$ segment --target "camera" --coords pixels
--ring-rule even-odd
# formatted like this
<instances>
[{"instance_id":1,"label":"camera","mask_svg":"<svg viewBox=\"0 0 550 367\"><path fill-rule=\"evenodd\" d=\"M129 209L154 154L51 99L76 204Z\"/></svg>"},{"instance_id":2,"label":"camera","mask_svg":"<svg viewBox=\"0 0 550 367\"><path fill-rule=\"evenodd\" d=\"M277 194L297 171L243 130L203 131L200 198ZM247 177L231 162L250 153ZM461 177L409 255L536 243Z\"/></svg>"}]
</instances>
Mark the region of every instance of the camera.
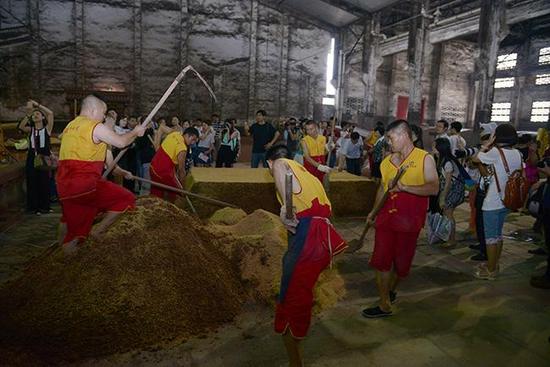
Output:
<instances>
[{"instance_id":1,"label":"camera","mask_svg":"<svg viewBox=\"0 0 550 367\"><path fill-rule=\"evenodd\" d=\"M537 163L537 167L539 168L543 168L550 167L550 157L545 157Z\"/></svg>"},{"instance_id":2,"label":"camera","mask_svg":"<svg viewBox=\"0 0 550 367\"><path fill-rule=\"evenodd\" d=\"M456 158L460 159L463 158L468 158L474 156L480 150L476 148L467 148L463 150L455 150L454 154Z\"/></svg>"}]
</instances>

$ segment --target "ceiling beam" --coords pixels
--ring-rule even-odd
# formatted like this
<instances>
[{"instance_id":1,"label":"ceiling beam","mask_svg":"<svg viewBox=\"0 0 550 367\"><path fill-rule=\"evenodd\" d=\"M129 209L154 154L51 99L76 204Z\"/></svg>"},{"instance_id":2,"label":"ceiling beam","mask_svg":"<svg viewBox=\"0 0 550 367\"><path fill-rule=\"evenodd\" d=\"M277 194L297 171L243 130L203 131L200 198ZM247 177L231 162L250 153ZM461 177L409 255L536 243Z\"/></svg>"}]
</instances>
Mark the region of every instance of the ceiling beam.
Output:
<instances>
[{"instance_id":1,"label":"ceiling beam","mask_svg":"<svg viewBox=\"0 0 550 367\"><path fill-rule=\"evenodd\" d=\"M370 14L366 9L359 7L348 2L344 0L320 0L320 1L345 11L357 17L362 18Z\"/></svg>"},{"instance_id":2,"label":"ceiling beam","mask_svg":"<svg viewBox=\"0 0 550 367\"><path fill-rule=\"evenodd\" d=\"M335 26L315 17L313 17L305 12L299 10L291 7L279 1L277 5L268 0L258 0L258 3L264 6L277 11L281 12L317 27L325 30L333 34L338 34L338 27Z\"/></svg>"},{"instance_id":3,"label":"ceiling beam","mask_svg":"<svg viewBox=\"0 0 550 367\"><path fill-rule=\"evenodd\" d=\"M480 13L479 8L472 11L461 14L454 17L445 19L441 21L436 25L431 24L429 32L429 40L432 44L446 41L473 34L479 31L479 23ZM547 0L533 0L533 1L522 3L506 10L506 22L509 25L550 14L550 8ZM380 46L382 55L386 56L407 50L408 38L408 33L404 33L383 41Z\"/></svg>"}]
</instances>

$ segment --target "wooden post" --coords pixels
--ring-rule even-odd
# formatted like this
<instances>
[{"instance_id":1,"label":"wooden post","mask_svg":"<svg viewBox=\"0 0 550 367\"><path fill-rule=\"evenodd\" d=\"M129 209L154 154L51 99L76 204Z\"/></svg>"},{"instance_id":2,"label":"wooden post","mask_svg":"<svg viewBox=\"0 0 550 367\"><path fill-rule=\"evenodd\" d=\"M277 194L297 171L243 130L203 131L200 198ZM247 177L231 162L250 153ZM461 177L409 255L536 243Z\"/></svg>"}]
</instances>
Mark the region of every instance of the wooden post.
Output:
<instances>
[{"instance_id":1,"label":"wooden post","mask_svg":"<svg viewBox=\"0 0 550 367\"><path fill-rule=\"evenodd\" d=\"M256 82L257 48L258 14L258 0L251 0L250 26L249 43L249 59L248 82L248 108L247 115L249 120L254 120L256 105L256 92L255 88Z\"/></svg>"},{"instance_id":2,"label":"wooden post","mask_svg":"<svg viewBox=\"0 0 550 367\"><path fill-rule=\"evenodd\" d=\"M481 9L479 23L478 43L479 47L479 56L476 61L476 77L478 84L476 99L476 108L474 120L474 136L479 136L480 124L490 122L491 118L491 111L494 94L494 86L497 62L498 51L500 42L507 34L506 16L506 5L505 0L486 0L481 2Z\"/></svg>"},{"instance_id":3,"label":"wooden post","mask_svg":"<svg viewBox=\"0 0 550 367\"><path fill-rule=\"evenodd\" d=\"M408 62L409 86L408 115L408 123L420 125L422 119L421 115L422 95L422 85L421 81L424 63L424 45L427 33L428 19L422 14L428 10L429 0L413 0L413 17L410 22L408 42L407 58Z\"/></svg>"},{"instance_id":4,"label":"wooden post","mask_svg":"<svg viewBox=\"0 0 550 367\"><path fill-rule=\"evenodd\" d=\"M380 53L380 13L375 13L365 21L364 28L363 50L362 59L362 80L364 87L365 122L369 128L371 123L374 127L375 104L376 96L375 97L376 76L378 67L381 65L383 60Z\"/></svg>"}]
</instances>

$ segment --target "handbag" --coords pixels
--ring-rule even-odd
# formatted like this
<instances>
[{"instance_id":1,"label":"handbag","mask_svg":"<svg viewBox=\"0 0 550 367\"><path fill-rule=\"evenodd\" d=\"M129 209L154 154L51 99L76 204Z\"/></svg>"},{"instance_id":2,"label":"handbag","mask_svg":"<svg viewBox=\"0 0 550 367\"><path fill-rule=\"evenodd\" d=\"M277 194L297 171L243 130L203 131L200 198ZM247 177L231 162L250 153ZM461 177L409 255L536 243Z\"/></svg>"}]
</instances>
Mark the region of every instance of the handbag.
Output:
<instances>
[{"instance_id":1,"label":"handbag","mask_svg":"<svg viewBox=\"0 0 550 367\"><path fill-rule=\"evenodd\" d=\"M541 214L542 206L545 194L548 186L548 182L546 182L535 190L530 189L526 207L529 213L532 217L538 218Z\"/></svg>"},{"instance_id":2,"label":"handbag","mask_svg":"<svg viewBox=\"0 0 550 367\"><path fill-rule=\"evenodd\" d=\"M441 241L442 242L448 241L451 232L452 226L450 219L439 213L429 213L428 216L428 224L427 228L428 242L431 245Z\"/></svg>"}]
</instances>

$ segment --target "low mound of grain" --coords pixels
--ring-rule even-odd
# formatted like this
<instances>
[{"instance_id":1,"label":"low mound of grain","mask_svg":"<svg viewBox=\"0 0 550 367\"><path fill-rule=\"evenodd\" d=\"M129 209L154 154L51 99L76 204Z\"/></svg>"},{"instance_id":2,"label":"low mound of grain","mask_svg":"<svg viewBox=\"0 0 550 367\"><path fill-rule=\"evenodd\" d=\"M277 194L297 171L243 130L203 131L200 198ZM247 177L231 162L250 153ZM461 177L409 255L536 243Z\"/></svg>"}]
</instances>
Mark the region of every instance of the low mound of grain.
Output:
<instances>
[{"instance_id":1,"label":"low mound of grain","mask_svg":"<svg viewBox=\"0 0 550 367\"><path fill-rule=\"evenodd\" d=\"M19 347L24 344L27 350L43 360L70 360L142 348L177 338L185 338L204 333L232 320L240 311L242 303L246 299L237 267L222 253L211 237L193 218L173 205L153 198L139 200L136 210L126 214L112 226L101 243L87 241L74 257L66 258L58 249L34 261L23 276L0 289L0 345Z\"/></svg>"}]
</instances>

